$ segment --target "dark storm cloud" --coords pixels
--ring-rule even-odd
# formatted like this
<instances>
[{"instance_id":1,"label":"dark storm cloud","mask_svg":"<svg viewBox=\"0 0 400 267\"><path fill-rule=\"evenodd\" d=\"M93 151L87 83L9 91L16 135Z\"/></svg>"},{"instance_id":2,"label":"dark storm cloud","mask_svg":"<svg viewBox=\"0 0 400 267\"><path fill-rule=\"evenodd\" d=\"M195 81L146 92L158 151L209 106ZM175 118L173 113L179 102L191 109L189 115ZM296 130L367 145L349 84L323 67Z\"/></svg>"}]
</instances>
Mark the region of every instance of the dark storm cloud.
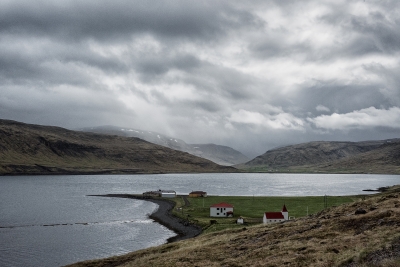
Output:
<instances>
[{"instance_id":1,"label":"dark storm cloud","mask_svg":"<svg viewBox=\"0 0 400 267\"><path fill-rule=\"evenodd\" d=\"M185 72L193 72L203 63L194 55L183 53L179 53L169 54L169 51L163 51L156 55L152 54L142 55L136 55L132 60L136 70L141 76L143 80L147 82L151 82L156 77L165 75L168 71L173 70L179 70Z\"/></svg>"},{"instance_id":2,"label":"dark storm cloud","mask_svg":"<svg viewBox=\"0 0 400 267\"><path fill-rule=\"evenodd\" d=\"M318 82L315 86L302 88L301 92L294 94L289 98L294 102L294 100L303 112L311 112L315 115L321 114L315 109L318 105L322 105L328 108L331 112L345 113L364 108L374 106L378 108L382 106L387 107L391 106L390 102L379 90L379 86L375 85L345 85L333 81L329 82Z\"/></svg>"},{"instance_id":3,"label":"dark storm cloud","mask_svg":"<svg viewBox=\"0 0 400 267\"><path fill-rule=\"evenodd\" d=\"M82 68L95 68L100 69L109 73L124 72L128 70L127 66L123 63L110 58L102 57L90 50L87 46L78 44L73 46L65 45L61 43L45 41L41 42L30 38L22 42L17 37L12 44L3 44L0 53L0 76L5 80L12 80L21 83L25 81L38 81L47 84L58 84L63 83L88 85L92 82L91 78L86 73L82 71Z\"/></svg>"},{"instance_id":4,"label":"dark storm cloud","mask_svg":"<svg viewBox=\"0 0 400 267\"><path fill-rule=\"evenodd\" d=\"M336 53L344 53L345 56L354 57L376 53L380 53L384 54L399 51L400 47L400 29L399 31L400 21L396 13L396 9L392 10L395 12L386 12L389 10L380 11L376 11L377 8L382 8L383 3L387 3L389 9L396 7L398 3L387 1L373 1L376 5L374 11L370 11L365 14L349 14L345 9L341 8L334 9L320 17L317 21L327 25L334 25L341 28L343 32L342 40L338 40L344 43L343 47L338 47Z\"/></svg>"},{"instance_id":5,"label":"dark storm cloud","mask_svg":"<svg viewBox=\"0 0 400 267\"><path fill-rule=\"evenodd\" d=\"M372 39L376 47L382 52L387 52L391 53L400 50L400 32L399 28L400 24L400 20L389 20L383 13L379 12L373 12L375 13L370 13L367 19L354 17L351 19L350 26L358 32Z\"/></svg>"},{"instance_id":6,"label":"dark storm cloud","mask_svg":"<svg viewBox=\"0 0 400 267\"><path fill-rule=\"evenodd\" d=\"M272 147L314 140L355 140L394 137L400 124L396 117L400 111L400 58L399 5L397 1L327 1L308 0L304 1L189 1L177 0L162 2L117 0L113 1L68 1L0 1L0 117L34 123L49 124L73 128L111 124L159 132L182 139L189 143L215 143L232 146L254 156Z\"/></svg>"},{"instance_id":7,"label":"dark storm cloud","mask_svg":"<svg viewBox=\"0 0 400 267\"><path fill-rule=\"evenodd\" d=\"M365 69L376 75L382 79L385 83L380 84L379 90L381 94L386 96L386 101L392 106L400 106L400 77L398 74L400 71L400 66L394 67L396 68L387 67L381 64L375 64L371 64L365 67Z\"/></svg>"},{"instance_id":8,"label":"dark storm cloud","mask_svg":"<svg viewBox=\"0 0 400 267\"><path fill-rule=\"evenodd\" d=\"M121 39L129 38L132 33L151 32L158 35L173 37L194 37L208 38L223 34L227 30L242 26L244 21L252 21L251 14L232 8L224 3L196 2L187 3L183 1L158 2L117 0L112 2L106 1L66 1L53 3L48 1L34 2L27 1L21 5L19 1L0 4L0 31L5 33L36 35L49 35L68 40L77 40L91 38L102 40L115 41L114 38Z\"/></svg>"}]
</instances>

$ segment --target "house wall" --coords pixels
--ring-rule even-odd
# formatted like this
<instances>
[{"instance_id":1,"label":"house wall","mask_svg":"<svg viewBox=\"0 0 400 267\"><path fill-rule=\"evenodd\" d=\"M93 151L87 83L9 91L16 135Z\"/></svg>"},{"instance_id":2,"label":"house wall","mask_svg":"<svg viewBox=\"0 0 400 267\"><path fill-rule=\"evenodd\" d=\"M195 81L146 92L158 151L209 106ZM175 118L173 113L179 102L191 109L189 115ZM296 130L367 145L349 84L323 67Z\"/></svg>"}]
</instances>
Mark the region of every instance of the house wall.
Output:
<instances>
[{"instance_id":1,"label":"house wall","mask_svg":"<svg viewBox=\"0 0 400 267\"><path fill-rule=\"evenodd\" d=\"M215 207L210 207L210 217L227 217L227 212L233 212L233 208Z\"/></svg>"},{"instance_id":2,"label":"house wall","mask_svg":"<svg viewBox=\"0 0 400 267\"><path fill-rule=\"evenodd\" d=\"M285 219L267 219L264 213L263 219L263 223L265 224L272 223L276 223L285 221Z\"/></svg>"},{"instance_id":3,"label":"house wall","mask_svg":"<svg viewBox=\"0 0 400 267\"><path fill-rule=\"evenodd\" d=\"M263 220L263 222L264 224L275 223L286 221L283 219L267 219Z\"/></svg>"}]
</instances>

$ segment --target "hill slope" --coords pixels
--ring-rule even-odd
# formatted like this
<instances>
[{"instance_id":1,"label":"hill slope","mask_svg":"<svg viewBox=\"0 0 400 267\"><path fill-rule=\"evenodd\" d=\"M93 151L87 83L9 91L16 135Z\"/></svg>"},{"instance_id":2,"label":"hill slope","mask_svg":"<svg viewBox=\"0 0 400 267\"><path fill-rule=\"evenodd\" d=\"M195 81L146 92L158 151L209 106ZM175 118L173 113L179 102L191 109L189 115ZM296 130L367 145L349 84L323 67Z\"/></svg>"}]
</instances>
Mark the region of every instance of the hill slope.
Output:
<instances>
[{"instance_id":1,"label":"hill slope","mask_svg":"<svg viewBox=\"0 0 400 267\"><path fill-rule=\"evenodd\" d=\"M297 172L301 171L318 172L371 173L400 173L400 139L394 139L390 140L357 142L313 142L283 147L271 150L240 166L244 169L289 171Z\"/></svg>"},{"instance_id":2,"label":"hill slope","mask_svg":"<svg viewBox=\"0 0 400 267\"><path fill-rule=\"evenodd\" d=\"M400 266L400 186L396 186L381 194L369 196L356 202L326 209L316 214L282 223L232 229L203 235L187 240L138 251L122 256L100 260L88 261L70 265L74 267L88 267L123 266L127 267L154 266L233 266L320 266L338 266L342 267L369 266L391 267Z\"/></svg>"},{"instance_id":3,"label":"hill slope","mask_svg":"<svg viewBox=\"0 0 400 267\"><path fill-rule=\"evenodd\" d=\"M0 174L41 174L82 173L161 173L184 172L235 172L235 168L220 166L207 160L186 153L155 145L137 138L130 138L72 131L57 127L33 125L6 120L0 120Z\"/></svg>"},{"instance_id":4,"label":"hill slope","mask_svg":"<svg viewBox=\"0 0 400 267\"><path fill-rule=\"evenodd\" d=\"M186 152L194 155L211 160L212 161L221 165L229 166L246 162L250 159L244 155L240 152L230 147L226 146L219 145L213 144L189 144L191 150Z\"/></svg>"},{"instance_id":5,"label":"hill slope","mask_svg":"<svg viewBox=\"0 0 400 267\"><path fill-rule=\"evenodd\" d=\"M145 140L149 142L192 154L212 161L220 165L229 166L246 162L250 159L240 152L230 147L212 144L188 144L180 139L169 137L159 133L134 129L130 129L112 126L98 126L100 127L83 128L82 131L95 133L108 134L130 137L136 137Z\"/></svg>"}]
</instances>

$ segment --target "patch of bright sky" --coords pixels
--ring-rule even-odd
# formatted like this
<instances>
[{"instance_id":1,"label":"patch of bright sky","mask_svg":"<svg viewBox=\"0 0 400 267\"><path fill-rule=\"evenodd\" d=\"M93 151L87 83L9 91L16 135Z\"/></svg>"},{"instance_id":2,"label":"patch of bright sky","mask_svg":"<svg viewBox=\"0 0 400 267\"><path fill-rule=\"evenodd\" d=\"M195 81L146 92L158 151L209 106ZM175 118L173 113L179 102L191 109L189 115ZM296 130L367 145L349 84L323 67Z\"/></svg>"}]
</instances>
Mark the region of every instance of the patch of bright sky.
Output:
<instances>
[{"instance_id":1,"label":"patch of bright sky","mask_svg":"<svg viewBox=\"0 0 400 267\"><path fill-rule=\"evenodd\" d=\"M321 128L335 130L346 130L358 128L362 129L366 127L383 127L400 128L400 108L396 107L393 107L389 109L377 109L374 107L370 107L368 108L359 110L344 114L340 114L334 113L330 115L322 115L315 118L308 118L307 121L314 123L316 127Z\"/></svg>"},{"instance_id":2,"label":"patch of bright sky","mask_svg":"<svg viewBox=\"0 0 400 267\"><path fill-rule=\"evenodd\" d=\"M302 120L296 117L289 113L282 112L274 115L266 114L262 114L258 112L249 111L241 109L237 112L233 112L228 119L230 123L250 124L259 125L267 128L276 129L304 130L303 127L304 124Z\"/></svg>"},{"instance_id":3,"label":"patch of bright sky","mask_svg":"<svg viewBox=\"0 0 400 267\"><path fill-rule=\"evenodd\" d=\"M117 43L109 44L100 44L97 42L93 40L88 40L87 43L89 50L102 57L107 58L118 59L119 61L123 61L127 62L128 58L129 59L126 55L129 50L128 46L125 44L115 44Z\"/></svg>"}]
</instances>

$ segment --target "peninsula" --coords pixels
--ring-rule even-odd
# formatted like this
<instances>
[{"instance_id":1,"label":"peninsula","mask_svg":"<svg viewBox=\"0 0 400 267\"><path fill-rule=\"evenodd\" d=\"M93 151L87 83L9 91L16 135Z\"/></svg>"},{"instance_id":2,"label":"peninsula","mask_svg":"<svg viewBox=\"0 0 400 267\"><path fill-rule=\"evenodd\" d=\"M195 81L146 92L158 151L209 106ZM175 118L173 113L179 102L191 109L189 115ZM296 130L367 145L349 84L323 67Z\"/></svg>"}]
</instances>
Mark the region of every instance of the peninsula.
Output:
<instances>
[{"instance_id":1,"label":"peninsula","mask_svg":"<svg viewBox=\"0 0 400 267\"><path fill-rule=\"evenodd\" d=\"M266 225L247 226L204 234L190 239L184 240L105 259L87 261L68 265L69 267L142 266L182 266L195 265L200 267L207 266L338 266L342 267L365 266L380 266L385 267L398 266L400 262L400 186L389 187L382 192L375 195L367 195L355 202L325 209L315 214L282 223Z\"/></svg>"}]
</instances>

